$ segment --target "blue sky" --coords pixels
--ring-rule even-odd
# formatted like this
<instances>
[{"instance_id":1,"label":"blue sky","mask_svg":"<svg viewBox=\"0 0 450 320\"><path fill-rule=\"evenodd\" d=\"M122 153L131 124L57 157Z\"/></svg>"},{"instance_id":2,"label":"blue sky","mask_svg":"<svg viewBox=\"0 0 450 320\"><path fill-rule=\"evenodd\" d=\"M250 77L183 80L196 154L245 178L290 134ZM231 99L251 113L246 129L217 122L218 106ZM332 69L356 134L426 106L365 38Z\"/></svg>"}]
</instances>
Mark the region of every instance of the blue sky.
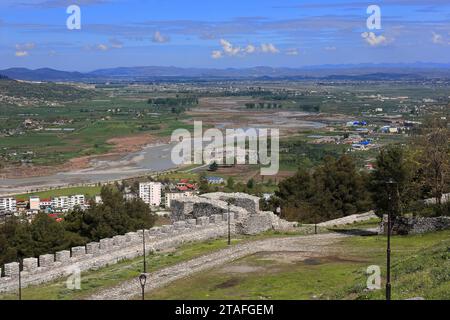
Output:
<instances>
[{"instance_id":1,"label":"blue sky","mask_svg":"<svg viewBox=\"0 0 450 320\"><path fill-rule=\"evenodd\" d=\"M106 67L152 65L190 67L225 68L229 67L272 66L296 67L325 64L423 62L450 63L450 0L387 0L383 1L335 0L316 1L312 0L293 1L283 0L207 0L0 0L0 68L19 67L37 68L48 67L65 70L87 71ZM68 30L66 26L67 15L66 8L74 3L81 8L81 30ZM368 5L378 5L381 9L381 30L368 30L366 25Z\"/></svg>"}]
</instances>

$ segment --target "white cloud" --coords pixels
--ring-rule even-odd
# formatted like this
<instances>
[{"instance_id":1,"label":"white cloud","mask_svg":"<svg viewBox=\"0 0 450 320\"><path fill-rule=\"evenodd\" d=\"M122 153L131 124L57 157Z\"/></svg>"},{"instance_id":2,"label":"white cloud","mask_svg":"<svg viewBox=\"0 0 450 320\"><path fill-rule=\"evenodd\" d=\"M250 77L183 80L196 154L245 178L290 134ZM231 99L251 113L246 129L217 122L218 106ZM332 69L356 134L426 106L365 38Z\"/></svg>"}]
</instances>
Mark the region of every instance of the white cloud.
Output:
<instances>
[{"instance_id":1,"label":"white cloud","mask_svg":"<svg viewBox=\"0 0 450 320\"><path fill-rule=\"evenodd\" d=\"M29 55L28 51L16 51L15 54L16 57L24 57Z\"/></svg>"},{"instance_id":2,"label":"white cloud","mask_svg":"<svg viewBox=\"0 0 450 320\"><path fill-rule=\"evenodd\" d=\"M300 54L299 53L298 49L294 48L286 50L286 55L296 56Z\"/></svg>"},{"instance_id":3,"label":"white cloud","mask_svg":"<svg viewBox=\"0 0 450 320\"><path fill-rule=\"evenodd\" d=\"M216 50L212 51L211 56L212 58L217 59L224 57L225 55L230 57L237 56L243 57L244 56L253 54L258 53L270 53L272 54L281 52L273 44L269 43L265 43L258 47L252 44L248 44L248 45L242 48L238 46L233 45L231 42L224 39L220 39L220 44L223 50ZM293 55L299 54L297 49L291 49L286 53Z\"/></svg>"},{"instance_id":4,"label":"white cloud","mask_svg":"<svg viewBox=\"0 0 450 320\"><path fill-rule=\"evenodd\" d=\"M96 49L101 51L105 51L109 50L109 47L107 45L103 44L98 44L96 47Z\"/></svg>"},{"instance_id":5,"label":"white cloud","mask_svg":"<svg viewBox=\"0 0 450 320\"><path fill-rule=\"evenodd\" d=\"M276 54L274 53L279 53L279 51L273 44L269 43L263 43L262 45L261 43L261 48L262 52L267 53L271 53Z\"/></svg>"},{"instance_id":6,"label":"white cloud","mask_svg":"<svg viewBox=\"0 0 450 320\"><path fill-rule=\"evenodd\" d=\"M446 42L444 38L441 34L434 32L432 32L433 34L432 38L431 36L431 41L435 44L446 44ZM450 44L450 42L447 43Z\"/></svg>"},{"instance_id":7,"label":"white cloud","mask_svg":"<svg viewBox=\"0 0 450 320\"><path fill-rule=\"evenodd\" d=\"M221 39L220 42L221 45L225 54L232 56L239 54L241 52L241 48L239 47L235 47L228 41L224 39Z\"/></svg>"},{"instance_id":8,"label":"white cloud","mask_svg":"<svg viewBox=\"0 0 450 320\"><path fill-rule=\"evenodd\" d=\"M222 52L218 50L214 50L211 55L212 58L215 59L219 59L223 57L223 56Z\"/></svg>"},{"instance_id":9,"label":"white cloud","mask_svg":"<svg viewBox=\"0 0 450 320\"><path fill-rule=\"evenodd\" d=\"M381 35L377 36L374 32L365 32L361 34L362 38L371 46L376 46L385 45L389 43L390 41L385 36Z\"/></svg>"},{"instance_id":10,"label":"white cloud","mask_svg":"<svg viewBox=\"0 0 450 320\"><path fill-rule=\"evenodd\" d=\"M165 43L170 41L169 37L163 35L158 31L156 31L153 36L152 41L155 43Z\"/></svg>"},{"instance_id":11,"label":"white cloud","mask_svg":"<svg viewBox=\"0 0 450 320\"><path fill-rule=\"evenodd\" d=\"M35 48L36 47L35 43L29 42L31 43L27 43L17 44L15 46L16 49L15 54L16 57L25 57L29 55L29 51Z\"/></svg>"},{"instance_id":12,"label":"white cloud","mask_svg":"<svg viewBox=\"0 0 450 320\"><path fill-rule=\"evenodd\" d=\"M256 47L254 45L250 44L245 48L245 52L249 54L251 54L255 52L256 51Z\"/></svg>"}]
</instances>

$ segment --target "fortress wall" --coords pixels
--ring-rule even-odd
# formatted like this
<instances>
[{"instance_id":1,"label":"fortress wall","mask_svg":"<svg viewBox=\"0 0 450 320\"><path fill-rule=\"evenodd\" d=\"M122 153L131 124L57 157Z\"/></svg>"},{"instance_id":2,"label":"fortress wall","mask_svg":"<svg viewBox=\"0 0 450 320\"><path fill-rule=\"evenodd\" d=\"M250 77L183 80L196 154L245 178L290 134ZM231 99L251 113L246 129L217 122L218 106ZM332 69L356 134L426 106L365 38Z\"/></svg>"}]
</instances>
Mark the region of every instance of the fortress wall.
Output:
<instances>
[{"instance_id":1,"label":"fortress wall","mask_svg":"<svg viewBox=\"0 0 450 320\"><path fill-rule=\"evenodd\" d=\"M41 255L37 258L33 257L24 259L21 275L22 287L44 283L63 277L69 277L75 271L84 271L97 269L117 262L142 256L143 232L146 238L146 253L173 248L188 242L209 240L227 235L227 223L223 221L222 215L215 215L211 217L201 217L195 220L179 221L172 225L152 228L148 230L133 232L89 243L84 246L80 246L50 254ZM4 265L4 276L0 278L0 293L9 292L18 290L19 263L13 262Z\"/></svg>"},{"instance_id":2,"label":"fortress wall","mask_svg":"<svg viewBox=\"0 0 450 320\"><path fill-rule=\"evenodd\" d=\"M54 280L63 277L68 277L76 272L96 269L128 259L132 259L142 255L144 238L147 252L164 250L174 248L184 243L196 241L203 241L228 235L228 215L230 215L230 225L232 233L249 234L255 234L272 229L283 230L294 228L295 224L282 220L271 212L259 212L259 198L241 193L212 193L196 197L190 197L171 201L173 224L154 227L148 230L139 230L89 243L84 246L80 246L50 254L41 255L37 257L31 257L23 260L22 283L23 287L34 285ZM4 265L4 276L0 278L0 293L18 290L19 263L13 262ZM231 200L228 206L227 200Z\"/></svg>"}]
</instances>

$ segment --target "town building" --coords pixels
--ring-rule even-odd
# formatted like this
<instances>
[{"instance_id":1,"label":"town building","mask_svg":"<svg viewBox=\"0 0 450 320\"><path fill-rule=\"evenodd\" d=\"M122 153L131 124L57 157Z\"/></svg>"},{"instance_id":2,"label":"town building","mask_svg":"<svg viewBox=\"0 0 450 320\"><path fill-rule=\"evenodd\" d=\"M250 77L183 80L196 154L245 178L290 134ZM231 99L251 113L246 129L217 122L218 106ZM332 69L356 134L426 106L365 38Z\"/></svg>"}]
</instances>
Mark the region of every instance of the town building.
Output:
<instances>
[{"instance_id":1,"label":"town building","mask_svg":"<svg viewBox=\"0 0 450 320\"><path fill-rule=\"evenodd\" d=\"M161 204L161 196L162 184L159 182L148 182L146 183L140 183L139 186L139 197L147 204L151 206L160 206Z\"/></svg>"},{"instance_id":2,"label":"town building","mask_svg":"<svg viewBox=\"0 0 450 320\"><path fill-rule=\"evenodd\" d=\"M222 177L210 176L212 177L207 177L206 179L209 185L210 184L223 184L225 182L223 178Z\"/></svg>"},{"instance_id":3,"label":"town building","mask_svg":"<svg viewBox=\"0 0 450 320\"><path fill-rule=\"evenodd\" d=\"M192 191L186 191L184 192L175 192L165 193L165 208L170 208L171 201L176 199L180 199L188 197L192 197L194 194L194 192Z\"/></svg>"},{"instance_id":4,"label":"town building","mask_svg":"<svg viewBox=\"0 0 450 320\"><path fill-rule=\"evenodd\" d=\"M29 207L30 211L39 211L40 209L40 200L39 196L31 196L29 199Z\"/></svg>"},{"instance_id":5,"label":"town building","mask_svg":"<svg viewBox=\"0 0 450 320\"><path fill-rule=\"evenodd\" d=\"M5 213L11 213L15 214L17 211L17 206L16 208L17 202L16 204L16 199L11 197L7 197L5 198L0 198L0 212Z\"/></svg>"}]
</instances>

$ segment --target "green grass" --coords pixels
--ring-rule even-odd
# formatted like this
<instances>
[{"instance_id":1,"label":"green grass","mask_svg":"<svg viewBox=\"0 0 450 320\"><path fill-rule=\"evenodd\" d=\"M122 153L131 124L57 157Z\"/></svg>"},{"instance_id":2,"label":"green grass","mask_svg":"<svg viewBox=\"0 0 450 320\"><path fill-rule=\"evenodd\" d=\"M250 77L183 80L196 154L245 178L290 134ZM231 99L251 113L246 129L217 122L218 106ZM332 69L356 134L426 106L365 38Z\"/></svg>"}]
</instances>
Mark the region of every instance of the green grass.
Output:
<instances>
[{"instance_id":1,"label":"green grass","mask_svg":"<svg viewBox=\"0 0 450 320\"><path fill-rule=\"evenodd\" d=\"M26 199L30 196L35 195L33 196L38 196L41 198L46 198L62 196L68 196L72 195L83 194L88 197L92 198L96 195L100 195L101 187L99 186L88 186L84 187L71 187L67 188L55 189L40 192L23 194L17 195L16 198L22 198Z\"/></svg>"},{"instance_id":2,"label":"green grass","mask_svg":"<svg viewBox=\"0 0 450 320\"><path fill-rule=\"evenodd\" d=\"M385 273L385 261L386 239L381 235L371 237L357 237L347 238L334 247L336 253L320 258L314 258L303 261L285 262L269 253L259 253L185 279L179 280L150 294L152 299L384 299L384 290L369 292L365 290L367 278L366 271L369 265L380 265L383 277ZM430 299L450 299L450 267L449 263L450 231L413 236L395 236L392 240L392 250L393 299L402 299L420 296ZM245 266L248 272L229 272L231 267Z\"/></svg>"}]
</instances>

